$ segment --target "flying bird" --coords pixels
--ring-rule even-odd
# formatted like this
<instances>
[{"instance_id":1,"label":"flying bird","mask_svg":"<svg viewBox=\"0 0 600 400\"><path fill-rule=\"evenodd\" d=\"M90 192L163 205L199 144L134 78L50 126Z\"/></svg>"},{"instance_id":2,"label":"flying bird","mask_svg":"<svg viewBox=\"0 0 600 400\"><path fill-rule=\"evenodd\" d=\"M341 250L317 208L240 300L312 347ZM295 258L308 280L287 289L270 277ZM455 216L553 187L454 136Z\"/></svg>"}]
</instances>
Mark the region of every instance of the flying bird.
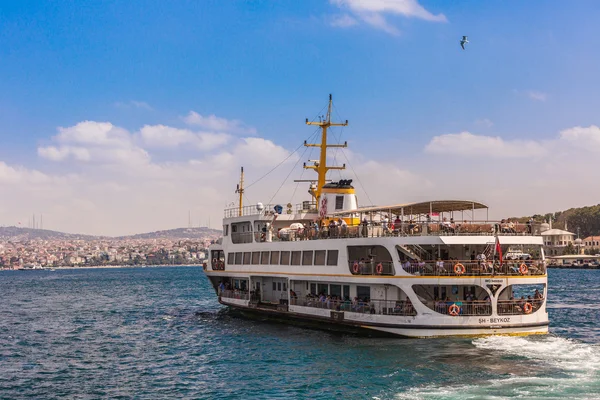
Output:
<instances>
[{"instance_id":1,"label":"flying bird","mask_svg":"<svg viewBox=\"0 0 600 400\"><path fill-rule=\"evenodd\" d=\"M465 44L469 43L467 36L463 36L461 42L460 40L460 44L463 50L465 50Z\"/></svg>"}]
</instances>

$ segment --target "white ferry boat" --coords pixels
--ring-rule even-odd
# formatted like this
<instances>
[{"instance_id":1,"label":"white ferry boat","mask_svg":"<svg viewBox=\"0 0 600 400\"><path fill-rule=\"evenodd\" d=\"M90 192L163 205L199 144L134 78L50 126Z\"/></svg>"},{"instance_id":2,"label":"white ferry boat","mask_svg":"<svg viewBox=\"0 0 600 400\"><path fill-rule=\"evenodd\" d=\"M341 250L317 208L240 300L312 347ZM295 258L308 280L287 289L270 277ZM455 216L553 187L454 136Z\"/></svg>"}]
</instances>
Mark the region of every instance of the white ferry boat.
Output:
<instances>
[{"instance_id":1,"label":"white ferry boat","mask_svg":"<svg viewBox=\"0 0 600 400\"><path fill-rule=\"evenodd\" d=\"M536 225L511 223L509 230L504 223L488 220L487 206L476 201L442 200L384 206L360 206L351 180L326 181L328 170L345 168L327 165L327 148L347 146L327 143L328 127L347 125L330 121L332 104L330 95L328 113L321 121L305 123L320 126L322 143L304 145L320 148L320 159L303 168L316 170L317 178L310 185L310 198L296 206L272 204L243 206L243 172L238 188L239 206L224 211L223 237L209 248L210 258L203 268L222 304L241 310L244 314L320 328L347 332L418 337L545 334L548 330L548 316L546 308L547 277L542 238ZM502 252L508 250L522 257L502 258Z\"/></svg>"}]
</instances>

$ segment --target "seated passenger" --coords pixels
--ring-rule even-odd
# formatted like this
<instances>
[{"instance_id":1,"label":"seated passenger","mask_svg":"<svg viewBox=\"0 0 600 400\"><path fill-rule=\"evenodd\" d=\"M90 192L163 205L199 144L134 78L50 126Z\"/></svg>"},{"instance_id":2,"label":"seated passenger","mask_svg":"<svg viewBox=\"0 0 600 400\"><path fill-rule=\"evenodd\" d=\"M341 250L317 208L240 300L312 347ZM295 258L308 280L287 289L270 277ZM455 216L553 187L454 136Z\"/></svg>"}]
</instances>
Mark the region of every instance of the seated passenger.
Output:
<instances>
[{"instance_id":1,"label":"seated passenger","mask_svg":"<svg viewBox=\"0 0 600 400\"><path fill-rule=\"evenodd\" d=\"M451 222L448 221L446 217L443 218L442 227L442 231L450 233L454 233L455 231L454 227L452 226Z\"/></svg>"}]
</instances>

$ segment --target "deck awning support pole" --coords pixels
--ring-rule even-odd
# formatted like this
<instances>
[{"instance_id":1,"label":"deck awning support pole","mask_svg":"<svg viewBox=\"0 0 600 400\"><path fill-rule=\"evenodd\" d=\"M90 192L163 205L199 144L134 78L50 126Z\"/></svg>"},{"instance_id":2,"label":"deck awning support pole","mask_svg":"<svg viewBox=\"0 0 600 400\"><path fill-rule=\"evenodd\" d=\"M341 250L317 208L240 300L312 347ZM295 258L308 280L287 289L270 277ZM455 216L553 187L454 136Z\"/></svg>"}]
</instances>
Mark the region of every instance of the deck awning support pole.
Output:
<instances>
[{"instance_id":1,"label":"deck awning support pole","mask_svg":"<svg viewBox=\"0 0 600 400\"><path fill-rule=\"evenodd\" d=\"M401 231L404 232L404 209L402 206L401 211Z\"/></svg>"},{"instance_id":2,"label":"deck awning support pole","mask_svg":"<svg viewBox=\"0 0 600 400\"><path fill-rule=\"evenodd\" d=\"M472 203L472 221L474 221L474 213L475 207L474 203Z\"/></svg>"}]
</instances>

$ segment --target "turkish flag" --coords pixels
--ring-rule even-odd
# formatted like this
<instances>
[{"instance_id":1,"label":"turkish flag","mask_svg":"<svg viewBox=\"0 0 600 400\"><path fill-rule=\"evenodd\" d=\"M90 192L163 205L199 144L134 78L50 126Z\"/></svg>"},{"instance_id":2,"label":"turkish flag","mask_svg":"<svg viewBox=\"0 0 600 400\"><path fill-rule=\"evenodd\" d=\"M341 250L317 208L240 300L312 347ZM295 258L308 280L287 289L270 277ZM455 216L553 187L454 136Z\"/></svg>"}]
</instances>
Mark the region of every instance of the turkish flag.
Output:
<instances>
[{"instance_id":1,"label":"turkish flag","mask_svg":"<svg viewBox=\"0 0 600 400\"><path fill-rule=\"evenodd\" d=\"M496 236L496 243L495 245L496 253L498 256L500 264L501 265L503 264L502 251L498 236Z\"/></svg>"}]
</instances>

